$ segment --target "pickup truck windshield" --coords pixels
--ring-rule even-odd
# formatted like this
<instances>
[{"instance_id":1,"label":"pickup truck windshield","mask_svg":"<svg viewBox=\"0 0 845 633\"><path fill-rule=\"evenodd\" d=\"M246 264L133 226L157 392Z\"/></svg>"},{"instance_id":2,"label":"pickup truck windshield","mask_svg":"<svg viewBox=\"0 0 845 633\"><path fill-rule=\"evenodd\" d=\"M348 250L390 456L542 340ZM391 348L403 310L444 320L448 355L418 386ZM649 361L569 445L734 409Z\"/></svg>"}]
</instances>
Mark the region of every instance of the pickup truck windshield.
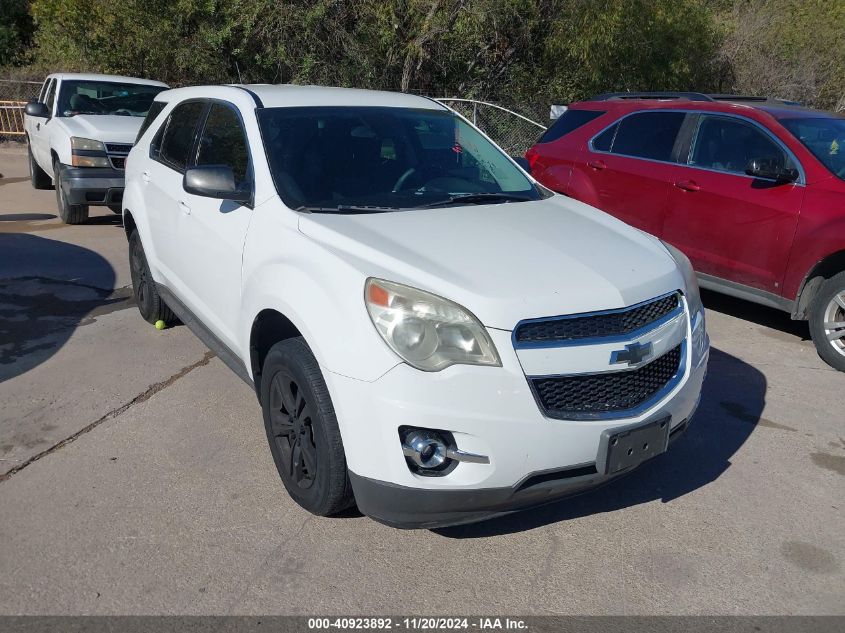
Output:
<instances>
[{"instance_id":1,"label":"pickup truck windshield","mask_svg":"<svg viewBox=\"0 0 845 633\"><path fill-rule=\"evenodd\" d=\"M845 180L845 118L824 117L790 118L783 117L780 121L828 170L841 179Z\"/></svg>"},{"instance_id":2,"label":"pickup truck windshield","mask_svg":"<svg viewBox=\"0 0 845 633\"><path fill-rule=\"evenodd\" d=\"M541 199L541 194L528 178L494 145L471 126L450 111L389 107L321 106L269 108L258 110L258 118L268 159L278 193L290 208L315 212L366 213L425 207L499 203Z\"/></svg>"},{"instance_id":3,"label":"pickup truck windshield","mask_svg":"<svg viewBox=\"0 0 845 633\"><path fill-rule=\"evenodd\" d=\"M96 115L116 115L145 117L155 96L167 88L160 86L139 84L98 81L65 80L61 82L57 111L59 116L68 117L79 114Z\"/></svg>"}]
</instances>

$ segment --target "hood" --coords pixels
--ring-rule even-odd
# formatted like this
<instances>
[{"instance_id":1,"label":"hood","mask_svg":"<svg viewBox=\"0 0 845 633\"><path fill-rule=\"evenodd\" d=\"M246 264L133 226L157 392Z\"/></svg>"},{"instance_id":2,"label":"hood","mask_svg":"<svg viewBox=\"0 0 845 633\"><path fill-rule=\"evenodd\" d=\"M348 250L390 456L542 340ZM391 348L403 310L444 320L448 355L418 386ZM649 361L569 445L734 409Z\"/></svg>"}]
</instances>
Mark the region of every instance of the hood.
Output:
<instances>
[{"instance_id":1,"label":"hood","mask_svg":"<svg viewBox=\"0 0 845 633\"><path fill-rule=\"evenodd\" d=\"M300 231L350 262L366 275L403 283L443 296L469 309L488 327L510 330L522 319L569 314L624 307L683 287L683 279L673 259L659 241L592 207L561 195L543 201L429 209L360 215L307 214L300 217Z\"/></svg>"},{"instance_id":2,"label":"hood","mask_svg":"<svg viewBox=\"0 0 845 633\"><path fill-rule=\"evenodd\" d=\"M133 144L144 118L140 117L109 115L84 115L80 114L72 117L65 117L61 119L71 136L77 136L107 142Z\"/></svg>"}]
</instances>

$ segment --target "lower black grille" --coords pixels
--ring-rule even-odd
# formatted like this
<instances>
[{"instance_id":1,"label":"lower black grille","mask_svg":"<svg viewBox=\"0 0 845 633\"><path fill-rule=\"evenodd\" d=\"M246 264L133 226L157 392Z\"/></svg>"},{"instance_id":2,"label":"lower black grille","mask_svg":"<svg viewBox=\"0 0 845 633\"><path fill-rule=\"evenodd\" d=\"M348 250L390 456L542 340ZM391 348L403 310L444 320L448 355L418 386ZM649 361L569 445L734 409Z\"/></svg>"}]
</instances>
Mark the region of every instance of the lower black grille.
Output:
<instances>
[{"instance_id":1,"label":"lower black grille","mask_svg":"<svg viewBox=\"0 0 845 633\"><path fill-rule=\"evenodd\" d=\"M604 414L628 411L650 400L679 373L683 349L679 345L662 356L635 370L601 373L602 374L535 378L530 379L532 389L546 415L558 418L580 418L596 414Z\"/></svg>"},{"instance_id":2,"label":"lower black grille","mask_svg":"<svg viewBox=\"0 0 845 633\"><path fill-rule=\"evenodd\" d=\"M125 157L112 156L111 159L112 164L115 169L125 169Z\"/></svg>"},{"instance_id":3,"label":"lower black grille","mask_svg":"<svg viewBox=\"0 0 845 633\"><path fill-rule=\"evenodd\" d=\"M646 326L669 314L679 306L679 293L674 293L634 307L594 314L543 319L524 322L518 326L515 332L515 342L520 343L551 343L557 341L562 341L613 336L629 334Z\"/></svg>"}]
</instances>

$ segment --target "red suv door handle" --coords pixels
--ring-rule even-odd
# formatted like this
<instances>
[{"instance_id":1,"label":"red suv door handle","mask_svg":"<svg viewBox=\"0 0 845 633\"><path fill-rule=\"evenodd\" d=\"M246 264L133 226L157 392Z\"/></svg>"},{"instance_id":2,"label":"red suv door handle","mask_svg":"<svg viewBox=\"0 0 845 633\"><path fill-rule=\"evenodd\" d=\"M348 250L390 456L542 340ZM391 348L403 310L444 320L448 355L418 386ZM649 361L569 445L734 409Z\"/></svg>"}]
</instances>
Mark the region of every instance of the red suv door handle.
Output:
<instances>
[{"instance_id":1,"label":"red suv door handle","mask_svg":"<svg viewBox=\"0 0 845 633\"><path fill-rule=\"evenodd\" d=\"M588 166L596 170L604 170L607 166L605 162L601 160L592 160L587 162Z\"/></svg>"},{"instance_id":2,"label":"red suv door handle","mask_svg":"<svg viewBox=\"0 0 845 633\"><path fill-rule=\"evenodd\" d=\"M700 191L700 186L692 180L683 180L674 183L675 186L683 190L691 192Z\"/></svg>"}]
</instances>

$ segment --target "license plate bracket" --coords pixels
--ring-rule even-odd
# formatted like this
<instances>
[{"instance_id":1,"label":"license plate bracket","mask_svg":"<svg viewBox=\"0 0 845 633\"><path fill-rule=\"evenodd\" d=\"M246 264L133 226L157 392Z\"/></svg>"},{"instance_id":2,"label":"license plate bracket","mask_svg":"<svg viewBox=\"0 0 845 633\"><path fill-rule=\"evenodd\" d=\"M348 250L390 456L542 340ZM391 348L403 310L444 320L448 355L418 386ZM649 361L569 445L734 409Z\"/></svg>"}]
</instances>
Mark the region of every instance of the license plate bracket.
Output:
<instances>
[{"instance_id":1,"label":"license plate bracket","mask_svg":"<svg viewBox=\"0 0 845 633\"><path fill-rule=\"evenodd\" d=\"M618 474L635 467L647 460L666 451L668 446L669 435L671 426L671 416L666 417L644 423L602 431L596 464L597 473L608 475Z\"/></svg>"}]
</instances>

